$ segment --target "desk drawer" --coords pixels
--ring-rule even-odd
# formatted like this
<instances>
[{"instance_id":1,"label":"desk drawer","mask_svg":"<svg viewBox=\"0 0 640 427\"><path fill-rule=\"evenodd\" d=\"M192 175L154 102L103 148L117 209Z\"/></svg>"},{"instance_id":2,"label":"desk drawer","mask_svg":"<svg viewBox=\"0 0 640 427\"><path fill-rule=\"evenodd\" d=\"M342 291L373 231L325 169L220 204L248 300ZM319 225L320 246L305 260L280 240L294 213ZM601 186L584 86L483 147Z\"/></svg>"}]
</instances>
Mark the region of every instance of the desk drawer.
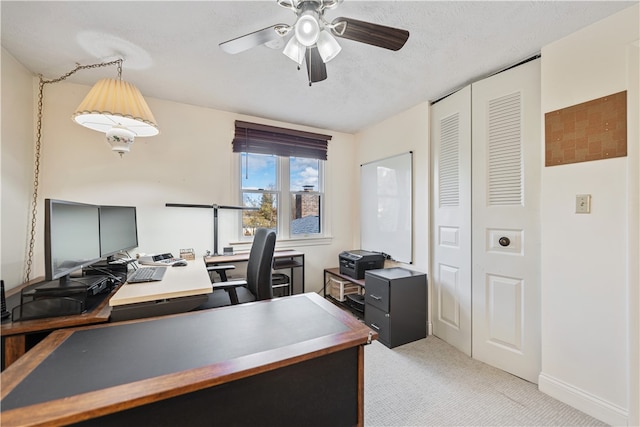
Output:
<instances>
[{"instance_id":1,"label":"desk drawer","mask_svg":"<svg viewBox=\"0 0 640 427\"><path fill-rule=\"evenodd\" d=\"M365 323L371 328L379 334L378 340L387 346L390 346L390 321L389 314L368 304L365 309Z\"/></svg>"},{"instance_id":2,"label":"desk drawer","mask_svg":"<svg viewBox=\"0 0 640 427\"><path fill-rule=\"evenodd\" d=\"M389 281L381 279L375 276L370 275L366 275L365 294L365 303L368 305L373 306L385 312L389 312L390 304L389 298L390 294L389 287Z\"/></svg>"}]
</instances>

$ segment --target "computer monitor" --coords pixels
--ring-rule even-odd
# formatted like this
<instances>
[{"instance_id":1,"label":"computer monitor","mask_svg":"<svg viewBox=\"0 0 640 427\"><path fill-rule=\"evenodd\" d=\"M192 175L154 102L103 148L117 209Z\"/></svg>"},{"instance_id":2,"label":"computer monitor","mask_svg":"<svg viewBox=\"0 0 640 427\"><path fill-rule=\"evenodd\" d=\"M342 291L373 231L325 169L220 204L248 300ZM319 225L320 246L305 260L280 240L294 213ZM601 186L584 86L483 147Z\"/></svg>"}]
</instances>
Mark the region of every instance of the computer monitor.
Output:
<instances>
[{"instance_id":1,"label":"computer monitor","mask_svg":"<svg viewBox=\"0 0 640 427\"><path fill-rule=\"evenodd\" d=\"M100 206L100 253L102 257L107 257L108 261L112 260L114 255L120 252L132 249L138 246L136 211L136 207L126 206Z\"/></svg>"},{"instance_id":2,"label":"computer monitor","mask_svg":"<svg viewBox=\"0 0 640 427\"><path fill-rule=\"evenodd\" d=\"M99 207L94 205L51 199L45 199L45 270L46 280L51 281L59 279L61 285L69 284L69 275L74 272L97 262L101 259L100 244Z\"/></svg>"}]
</instances>

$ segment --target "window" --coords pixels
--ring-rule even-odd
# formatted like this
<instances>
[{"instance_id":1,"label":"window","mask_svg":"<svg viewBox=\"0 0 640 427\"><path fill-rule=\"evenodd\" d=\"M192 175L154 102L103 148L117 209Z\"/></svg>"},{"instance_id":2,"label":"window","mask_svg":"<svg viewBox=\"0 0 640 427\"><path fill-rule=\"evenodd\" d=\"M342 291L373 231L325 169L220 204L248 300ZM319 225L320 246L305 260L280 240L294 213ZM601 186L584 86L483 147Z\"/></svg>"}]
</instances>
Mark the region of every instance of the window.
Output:
<instances>
[{"instance_id":1,"label":"window","mask_svg":"<svg viewBox=\"0 0 640 427\"><path fill-rule=\"evenodd\" d=\"M251 238L257 228L264 227L276 230L280 239L322 236L323 230L323 215L322 210L324 194L323 175L328 141L331 136L292 130L244 122L236 121L236 130L233 142L233 151L239 154L238 159L242 165L237 169L241 172L240 183L242 205L253 208L242 212L241 236Z\"/></svg>"},{"instance_id":2,"label":"window","mask_svg":"<svg viewBox=\"0 0 640 427\"><path fill-rule=\"evenodd\" d=\"M296 238L322 235L323 164L322 160L294 157L287 157L250 153L241 153L240 160L242 205L256 209L243 211L242 220L242 236L249 238L253 236L257 228L264 227L276 230L280 238Z\"/></svg>"},{"instance_id":3,"label":"window","mask_svg":"<svg viewBox=\"0 0 640 427\"><path fill-rule=\"evenodd\" d=\"M303 158L289 157L289 163L290 209L291 213L290 218L290 236L295 236L321 233L322 216L321 214L322 188L319 181L321 168L320 160Z\"/></svg>"},{"instance_id":4,"label":"window","mask_svg":"<svg viewBox=\"0 0 640 427\"><path fill-rule=\"evenodd\" d=\"M248 153L242 153L241 158L242 206L250 207L258 210L244 210L242 217L242 236L253 236L257 228L266 228L277 230L278 220L278 198L280 192L277 178L278 174L279 161L277 156Z\"/></svg>"}]
</instances>

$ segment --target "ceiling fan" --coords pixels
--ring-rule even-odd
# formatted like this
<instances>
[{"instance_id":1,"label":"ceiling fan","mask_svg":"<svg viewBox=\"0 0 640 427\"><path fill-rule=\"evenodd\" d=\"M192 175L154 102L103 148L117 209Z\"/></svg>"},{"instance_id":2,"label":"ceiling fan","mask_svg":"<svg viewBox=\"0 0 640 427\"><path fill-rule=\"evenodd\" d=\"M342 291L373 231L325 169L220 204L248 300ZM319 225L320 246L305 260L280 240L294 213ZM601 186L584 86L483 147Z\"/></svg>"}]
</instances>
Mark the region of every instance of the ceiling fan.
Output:
<instances>
[{"instance_id":1,"label":"ceiling fan","mask_svg":"<svg viewBox=\"0 0 640 427\"><path fill-rule=\"evenodd\" d=\"M296 21L293 25L283 24L277 24L218 44L226 53L235 54L260 45L275 46L292 33L282 52L298 64L299 69L304 60L310 84L327 79L326 63L335 58L341 49L334 36L352 40L391 50L397 51L403 47L409 36L409 31L344 17L339 17L329 23L324 16L325 10L334 9L344 0L275 0L279 5L293 11L296 15Z\"/></svg>"}]
</instances>

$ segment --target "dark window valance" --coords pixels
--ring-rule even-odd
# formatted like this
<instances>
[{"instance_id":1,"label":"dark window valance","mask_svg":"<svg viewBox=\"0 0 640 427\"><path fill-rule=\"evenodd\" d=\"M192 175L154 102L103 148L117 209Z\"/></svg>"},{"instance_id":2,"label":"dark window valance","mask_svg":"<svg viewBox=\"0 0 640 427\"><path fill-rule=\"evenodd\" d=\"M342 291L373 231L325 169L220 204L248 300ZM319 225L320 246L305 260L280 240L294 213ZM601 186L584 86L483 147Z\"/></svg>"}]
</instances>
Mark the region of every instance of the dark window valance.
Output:
<instances>
[{"instance_id":1,"label":"dark window valance","mask_svg":"<svg viewBox=\"0 0 640 427\"><path fill-rule=\"evenodd\" d=\"M269 154L287 157L299 157L326 160L328 141L332 136L289 129L240 121L235 121L235 135L232 142L233 152L246 152L258 154Z\"/></svg>"}]
</instances>

